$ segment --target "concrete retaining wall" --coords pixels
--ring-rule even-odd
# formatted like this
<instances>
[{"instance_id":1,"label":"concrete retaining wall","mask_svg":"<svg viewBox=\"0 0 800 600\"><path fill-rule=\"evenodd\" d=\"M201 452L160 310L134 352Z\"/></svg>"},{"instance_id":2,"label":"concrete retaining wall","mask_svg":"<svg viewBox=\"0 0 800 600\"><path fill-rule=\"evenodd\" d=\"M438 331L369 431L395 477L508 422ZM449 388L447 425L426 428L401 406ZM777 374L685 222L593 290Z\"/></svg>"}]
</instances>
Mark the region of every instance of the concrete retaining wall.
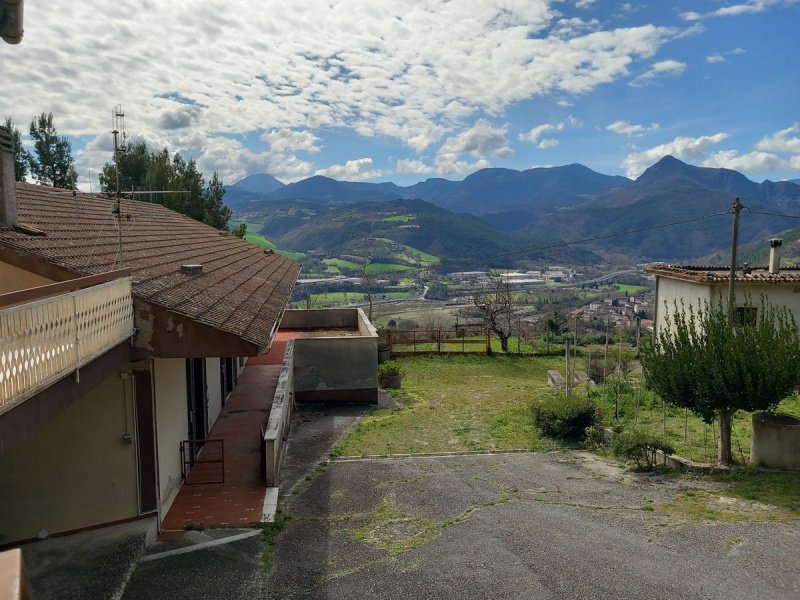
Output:
<instances>
[{"instance_id":1,"label":"concrete retaining wall","mask_svg":"<svg viewBox=\"0 0 800 600\"><path fill-rule=\"evenodd\" d=\"M281 464L286 448L294 402L294 362L293 358L294 348L294 341L288 341L268 421L264 432L265 470L266 483L268 487L278 487L279 481Z\"/></svg>"},{"instance_id":2,"label":"concrete retaining wall","mask_svg":"<svg viewBox=\"0 0 800 600\"><path fill-rule=\"evenodd\" d=\"M751 452L750 461L751 465L793 469L800 469L800 418L788 415L757 412L752 415L752 425Z\"/></svg>"}]
</instances>

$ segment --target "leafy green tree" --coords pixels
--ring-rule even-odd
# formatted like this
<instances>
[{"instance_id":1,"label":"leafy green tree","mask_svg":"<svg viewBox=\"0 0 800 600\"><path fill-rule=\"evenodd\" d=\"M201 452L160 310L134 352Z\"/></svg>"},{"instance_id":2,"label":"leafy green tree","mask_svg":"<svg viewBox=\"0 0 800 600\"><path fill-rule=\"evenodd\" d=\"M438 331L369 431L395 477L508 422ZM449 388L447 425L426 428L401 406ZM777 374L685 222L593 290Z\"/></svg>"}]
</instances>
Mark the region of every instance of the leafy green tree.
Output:
<instances>
[{"instance_id":1,"label":"leafy green tree","mask_svg":"<svg viewBox=\"0 0 800 600\"><path fill-rule=\"evenodd\" d=\"M123 152L119 153L116 163L112 161L105 164L99 176L101 187L106 192L116 192L117 167L119 170L119 183L121 192L132 191L144 192L151 191L168 193L138 194L137 199L160 204L218 229L226 230L232 212L223 202L225 191L223 184L216 172L207 183L197 168L194 160L187 161L178 153L171 157L167 149L157 152L150 152L145 142L134 142ZM241 230L242 237L246 231Z\"/></svg>"},{"instance_id":2,"label":"leafy green tree","mask_svg":"<svg viewBox=\"0 0 800 600\"><path fill-rule=\"evenodd\" d=\"M12 142L12 146L14 158L15 180L24 182L28 173L29 157L27 151L23 148L21 138L21 132L13 124L10 118L6 118L5 127L11 132Z\"/></svg>"},{"instance_id":3,"label":"leafy green tree","mask_svg":"<svg viewBox=\"0 0 800 600\"><path fill-rule=\"evenodd\" d=\"M247 233L247 224L243 222L236 226L231 228L231 233L237 237L244 239Z\"/></svg>"},{"instance_id":4,"label":"leafy green tree","mask_svg":"<svg viewBox=\"0 0 800 600\"><path fill-rule=\"evenodd\" d=\"M708 423L718 419L720 434L718 457L722 464L732 464L731 429L733 416L737 411L771 410L800 383L800 342L797 325L786 307L771 306L763 299L753 323L729 327L727 309L721 302L696 309L675 306L673 313L666 316L664 324L654 342L645 340L640 358L648 383L664 400L676 406L688 408Z\"/></svg>"},{"instance_id":5,"label":"leafy green tree","mask_svg":"<svg viewBox=\"0 0 800 600\"><path fill-rule=\"evenodd\" d=\"M71 154L71 145L67 137L59 135L53 123L53 113L43 113L30 121L29 132L34 143L33 152L28 154L28 159L31 175L41 184L59 188L74 189L77 181L77 173L74 167L74 161Z\"/></svg>"}]
</instances>

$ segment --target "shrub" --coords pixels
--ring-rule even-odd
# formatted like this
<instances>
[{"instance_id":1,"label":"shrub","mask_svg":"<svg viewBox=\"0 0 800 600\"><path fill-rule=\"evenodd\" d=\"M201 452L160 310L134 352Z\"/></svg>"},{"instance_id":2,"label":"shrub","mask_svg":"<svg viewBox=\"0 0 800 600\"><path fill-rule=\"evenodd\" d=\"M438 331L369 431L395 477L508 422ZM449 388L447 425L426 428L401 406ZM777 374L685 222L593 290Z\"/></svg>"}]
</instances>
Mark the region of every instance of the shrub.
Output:
<instances>
[{"instance_id":1,"label":"shrub","mask_svg":"<svg viewBox=\"0 0 800 600\"><path fill-rule=\"evenodd\" d=\"M592 399L574 396L570 398L555 395L548 397L533 405L532 410L535 423L545 435L556 438L578 440L582 438L587 428L595 425L600 422L601 414L599 408Z\"/></svg>"},{"instance_id":2,"label":"shrub","mask_svg":"<svg viewBox=\"0 0 800 600\"><path fill-rule=\"evenodd\" d=\"M611 447L612 451L618 457L636 461L637 467L652 470L655 466L655 451L660 450L666 454L674 453L674 446L668 441L653 433L639 430L621 432L612 439Z\"/></svg>"},{"instance_id":3,"label":"shrub","mask_svg":"<svg viewBox=\"0 0 800 600\"><path fill-rule=\"evenodd\" d=\"M402 372L399 364L395 361L389 360L378 365L377 373L379 378L387 377L392 376L401 376Z\"/></svg>"},{"instance_id":4,"label":"shrub","mask_svg":"<svg viewBox=\"0 0 800 600\"><path fill-rule=\"evenodd\" d=\"M604 447L606 443L604 434L600 425L594 425L586 428L584 434L584 445L591 449L598 449Z\"/></svg>"}]
</instances>

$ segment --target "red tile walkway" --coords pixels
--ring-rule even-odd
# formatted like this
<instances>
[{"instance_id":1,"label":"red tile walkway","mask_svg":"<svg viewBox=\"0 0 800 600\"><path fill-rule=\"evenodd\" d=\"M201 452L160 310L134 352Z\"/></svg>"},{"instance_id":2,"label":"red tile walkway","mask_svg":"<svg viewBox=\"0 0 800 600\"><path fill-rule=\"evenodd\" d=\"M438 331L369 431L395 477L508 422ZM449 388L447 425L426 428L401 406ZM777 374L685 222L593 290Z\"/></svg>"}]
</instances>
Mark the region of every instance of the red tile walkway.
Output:
<instances>
[{"instance_id":1,"label":"red tile walkway","mask_svg":"<svg viewBox=\"0 0 800 600\"><path fill-rule=\"evenodd\" d=\"M267 422L280 368L280 360L275 364L255 364L250 360L239 378L237 385L229 397L218 419L208 434L208 439L224 439L224 462L225 484L207 483L183 485L162 523L162 531L183 530L187 525L216 526L229 525L240 526L260 522L266 490L261 467L261 426ZM220 479L220 464L196 465L187 478L204 481ZM215 445L207 444L199 458L208 460L216 451Z\"/></svg>"},{"instance_id":2,"label":"red tile walkway","mask_svg":"<svg viewBox=\"0 0 800 600\"><path fill-rule=\"evenodd\" d=\"M278 331L273 340L271 348L269 352L249 359L247 365L280 365L283 359L288 341L299 338L304 337L305 333L300 330L285 330Z\"/></svg>"}]
</instances>

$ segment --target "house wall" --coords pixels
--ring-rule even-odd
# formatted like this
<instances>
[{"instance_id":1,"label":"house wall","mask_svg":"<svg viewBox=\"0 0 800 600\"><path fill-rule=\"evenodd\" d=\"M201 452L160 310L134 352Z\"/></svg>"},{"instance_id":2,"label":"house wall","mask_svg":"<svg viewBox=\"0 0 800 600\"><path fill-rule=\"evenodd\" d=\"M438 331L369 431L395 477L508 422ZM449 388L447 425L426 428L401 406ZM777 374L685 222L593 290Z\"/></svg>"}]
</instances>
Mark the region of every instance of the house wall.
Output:
<instances>
[{"instance_id":1,"label":"house wall","mask_svg":"<svg viewBox=\"0 0 800 600\"><path fill-rule=\"evenodd\" d=\"M188 421L186 375L186 361L180 357L169 359L154 359L153 363L157 432L159 486L162 516L169 509L181 485L180 442L188 438Z\"/></svg>"},{"instance_id":2,"label":"house wall","mask_svg":"<svg viewBox=\"0 0 800 600\"><path fill-rule=\"evenodd\" d=\"M124 380L115 372L0 459L0 544L35 537L40 529L45 529L52 534L130 518L138 515L137 473L135 444L123 442L123 434L135 434L133 419L133 390L130 379Z\"/></svg>"},{"instance_id":3,"label":"house wall","mask_svg":"<svg viewBox=\"0 0 800 600\"><path fill-rule=\"evenodd\" d=\"M702 307L704 302L709 302L716 297L713 286L657 276L654 327L657 336L663 327L666 316L675 313L675 302L680 309L682 301L684 310L688 310L690 306L694 308Z\"/></svg>"},{"instance_id":4,"label":"house wall","mask_svg":"<svg viewBox=\"0 0 800 600\"><path fill-rule=\"evenodd\" d=\"M221 379L220 375L221 371L221 358L206 358L206 365L207 388L208 402L208 408L209 430L218 418L222 408L222 396Z\"/></svg>"},{"instance_id":5,"label":"house wall","mask_svg":"<svg viewBox=\"0 0 800 600\"><path fill-rule=\"evenodd\" d=\"M666 314L674 313L674 302L678 301L678 307L682 298L685 308L702 306L703 301L708 302L715 302L720 298L727 307L728 297L728 288L727 284L708 285L677 280L664 277L657 277L657 285L655 331L660 331ZM763 284L759 285L737 283L735 290L737 307L749 303L756 307L760 306L762 295L772 305L787 307L793 315L796 321L800 324L800 286L791 283L779 284Z\"/></svg>"},{"instance_id":6,"label":"house wall","mask_svg":"<svg viewBox=\"0 0 800 600\"><path fill-rule=\"evenodd\" d=\"M32 288L52 283L54 281L9 264L0 261L0 294Z\"/></svg>"}]
</instances>

